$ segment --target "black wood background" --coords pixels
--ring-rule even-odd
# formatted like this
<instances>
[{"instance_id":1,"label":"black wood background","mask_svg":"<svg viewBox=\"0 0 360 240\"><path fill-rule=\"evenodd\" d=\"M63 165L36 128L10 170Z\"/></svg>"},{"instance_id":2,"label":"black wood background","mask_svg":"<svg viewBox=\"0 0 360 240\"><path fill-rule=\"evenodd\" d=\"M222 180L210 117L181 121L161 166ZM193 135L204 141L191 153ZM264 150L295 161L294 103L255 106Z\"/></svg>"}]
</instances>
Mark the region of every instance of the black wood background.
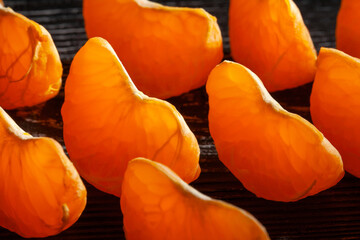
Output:
<instances>
[{"instance_id":1,"label":"black wood background","mask_svg":"<svg viewBox=\"0 0 360 240\"><path fill-rule=\"evenodd\" d=\"M201 177L191 185L202 192L214 198L223 200L251 212L267 229L272 239L282 240L305 239L360 239L360 180L348 174L341 181L338 185L317 195L292 203L283 203L270 201L258 198L244 188L240 182L225 168L219 160L211 137L209 133L207 120L208 108L207 96L204 87L178 97L169 99L171 103L175 105L197 137L201 150L201 158L200 162L202 170ZM66 80L70 64L74 55L87 40L82 15L82 0L5 0L5 4L46 27L52 35L61 57L64 68L63 80ZM52 240L89 239L124 239L124 234L122 228L122 216L118 198L101 192L86 183L88 193L88 204L80 219L71 228L56 236L47 238ZM30 108L12 111L8 112L22 128L35 136L50 136L63 144L60 109L63 102L64 94L63 89L58 96L44 104ZM321 46L335 47L335 31L336 17L340 4L340 0L296 0L318 51ZM227 23L228 19L228 0L157 0L162 3L173 6L202 7L217 17L223 34L225 59L231 59L230 54ZM309 98L311 91L311 83L298 88L272 94L285 109L299 114L310 121L309 106ZM15 234L0 227L0 239L22 239Z\"/></svg>"}]
</instances>

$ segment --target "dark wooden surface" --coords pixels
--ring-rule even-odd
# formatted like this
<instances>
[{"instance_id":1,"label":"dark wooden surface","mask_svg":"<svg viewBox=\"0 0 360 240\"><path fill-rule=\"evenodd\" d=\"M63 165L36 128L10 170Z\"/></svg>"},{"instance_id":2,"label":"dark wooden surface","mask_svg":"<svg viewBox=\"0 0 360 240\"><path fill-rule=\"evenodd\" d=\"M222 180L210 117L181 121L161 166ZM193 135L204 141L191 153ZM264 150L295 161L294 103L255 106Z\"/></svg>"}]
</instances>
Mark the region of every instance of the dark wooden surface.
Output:
<instances>
[{"instance_id":1,"label":"dark wooden surface","mask_svg":"<svg viewBox=\"0 0 360 240\"><path fill-rule=\"evenodd\" d=\"M292 203L273 202L258 198L246 190L242 185L222 164L219 160L211 137L209 133L207 120L208 106L207 96L204 87L175 98L169 99L183 115L189 126L195 134L200 145L202 175L192 185L201 192L214 198L223 200L245 209L253 214L267 229L272 239L282 240L305 239L360 239L360 180L348 174L336 186L317 195ZM66 80L70 64L74 55L87 39L85 33L82 15L82 0L5 0L5 4L46 27L52 35L61 56L64 68L63 80ZM56 236L47 238L52 240L89 239L124 239L122 227L122 216L118 198L101 192L86 183L88 194L88 204L80 219L71 228ZM57 97L40 106L8 112L24 130L36 136L50 136L63 144L62 133L62 125L60 111L64 96L63 90ZM321 46L335 47L335 38L334 33L337 13L341 0L296 0L318 51ZM230 59L230 53L227 23L228 0L159 0L159 2L174 6L203 7L217 17L223 33L225 58ZM311 91L311 83L298 88L272 94L286 110L297 113L310 121L309 106L309 98ZM22 239L15 234L0 227L0 239Z\"/></svg>"}]
</instances>

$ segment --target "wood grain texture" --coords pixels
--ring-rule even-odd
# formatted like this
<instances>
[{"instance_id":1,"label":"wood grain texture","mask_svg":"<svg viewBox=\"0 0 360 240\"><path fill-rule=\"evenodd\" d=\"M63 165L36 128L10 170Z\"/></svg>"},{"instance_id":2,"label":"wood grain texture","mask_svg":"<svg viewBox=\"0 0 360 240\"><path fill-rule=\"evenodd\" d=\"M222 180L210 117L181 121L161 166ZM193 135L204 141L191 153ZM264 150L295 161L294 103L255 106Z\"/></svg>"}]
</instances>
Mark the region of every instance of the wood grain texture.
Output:
<instances>
[{"instance_id":1,"label":"wood grain texture","mask_svg":"<svg viewBox=\"0 0 360 240\"><path fill-rule=\"evenodd\" d=\"M209 133L207 116L208 112L208 101L204 87L183 95L169 100L179 110L198 139L201 150L201 158L200 162L202 173L199 179L192 184L199 191L214 198L223 200L245 209L250 212L264 224L273 240L316 239L360 239L360 180L348 174L336 186L317 195L292 203L273 202L258 198L246 190L242 185L223 165L219 160L211 137ZM52 35L61 57L64 67L64 73L63 80L65 81L73 57L77 51L87 41L82 16L82 0L5 0L6 5L45 26ZM56 240L89 239L124 239L122 228L122 216L118 198L101 192L86 183L88 191L88 204L83 214L74 226L57 236L47 238ZM64 94L62 90L58 97L39 106L9 112L16 122L25 130L36 136L50 136L63 144L60 109L63 102ZM335 47L335 30L336 16L341 0L296 0L303 15L304 20L309 29L317 50L322 46ZM230 59L229 41L227 31L227 20L228 0L159 0L158 2L173 6L203 7L217 17L223 33L225 58ZM298 88L274 93L273 97L286 109L311 120L309 110L309 100L312 84L308 84ZM15 234L0 228L0 239L22 239Z\"/></svg>"}]
</instances>

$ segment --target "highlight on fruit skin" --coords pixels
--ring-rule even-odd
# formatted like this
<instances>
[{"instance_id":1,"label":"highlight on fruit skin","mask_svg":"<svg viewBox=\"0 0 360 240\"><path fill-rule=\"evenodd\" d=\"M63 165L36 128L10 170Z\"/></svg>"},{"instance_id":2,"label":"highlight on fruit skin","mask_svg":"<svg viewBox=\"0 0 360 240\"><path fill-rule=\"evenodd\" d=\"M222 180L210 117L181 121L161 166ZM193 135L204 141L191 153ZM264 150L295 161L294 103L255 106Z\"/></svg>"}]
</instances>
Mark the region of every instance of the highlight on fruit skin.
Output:
<instances>
[{"instance_id":1,"label":"highlight on fruit skin","mask_svg":"<svg viewBox=\"0 0 360 240\"><path fill-rule=\"evenodd\" d=\"M70 68L70 72L65 85L65 100L62 111L65 144L71 159L83 178L102 191L113 194L120 197L122 180L128 161L136 157L146 157L168 166L187 182L195 180L200 174L199 158L200 150L196 139L183 118L173 105L165 101L149 97L138 91L110 45L107 41L101 38L92 38L81 48L74 58Z\"/></svg>"},{"instance_id":2,"label":"highlight on fruit skin","mask_svg":"<svg viewBox=\"0 0 360 240\"><path fill-rule=\"evenodd\" d=\"M34 238L45 237L58 234L68 228L75 223L80 216L86 205L86 190L79 175L73 165L67 157L59 143L50 138L42 137L33 137L29 134L23 131L0 106L0 174L1 178L0 185L0 226L8 229L26 238Z\"/></svg>"},{"instance_id":3,"label":"highlight on fruit skin","mask_svg":"<svg viewBox=\"0 0 360 240\"><path fill-rule=\"evenodd\" d=\"M112 45L138 89L150 96L164 99L181 94L200 87L204 85L212 68L222 60L223 56L222 36L216 18L202 9L175 7L169 7L145 0L109 0L105 1L95 0L83 0L83 12L85 23L85 27L88 37L103 37Z\"/></svg>"},{"instance_id":4,"label":"highlight on fruit skin","mask_svg":"<svg viewBox=\"0 0 360 240\"><path fill-rule=\"evenodd\" d=\"M316 52L309 32L303 21L301 14L295 3L291 0L264 0L260 1L236 0L231 0L229 10L229 34L232 57L235 61L242 64L258 75L269 92L293 88L313 81L316 69Z\"/></svg>"},{"instance_id":5,"label":"highlight on fruit skin","mask_svg":"<svg viewBox=\"0 0 360 240\"><path fill-rule=\"evenodd\" d=\"M310 110L312 119L315 125L331 142L339 151L344 162L345 170L357 177L360 177L360 124L360 60L335 49L327 48L321 48L318 59L317 66L317 70L310 100Z\"/></svg>"},{"instance_id":6,"label":"highlight on fruit skin","mask_svg":"<svg viewBox=\"0 0 360 240\"><path fill-rule=\"evenodd\" d=\"M342 0L340 8L338 14L336 24L336 29L335 33L336 37L336 48L354 57L360 58L360 31L359 27L360 21L360 17L359 13L360 9L360 1L356 0Z\"/></svg>"},{"instance_id":7,"label":"highlight on fruit skin","mask_svg":"<svg viewBox=\"0 0 360 240\"><path fill-rule=\"evenodd\" d=\"M164 165L144 158L138 158L130 161L126 170L122 187L121 208L124 218L123 220L126 239L130 240L173 239L171 240L184 239L202 239L206 240L219 239L232 239L253 240L270 239L264 227L252 215L245 211L230 204L214 199L202 194L184 182L170 169Z\"/></svg>"},{"instance_id":8,"label":"highlight on fruit skin","mask_svg":"<svg viewBox=\"0 0 360 240\"><path fill-rule=\"evenodd\" d=\"M53 97L56 96L61 86L62 66L59 55L52 39L49 33L44 27L16 12L9 8L0 7L0 102L0 106L6 109L12 109L20 107L32 106L44 102Z\"/></svg>"},{"instance_id":9,"label":"highlight on fruit skin","mask_svg":"<svg viewBox=\"0 0 360 240\"><path fill-rule=\"evenodd\" d=\"M337 183L344 176L343 164L339 153L323 135L320 131L307 121L298 115L286 111L274 100L266 90L260 79L252 72L241 64L225 61L213 69L209 76L206 88L209 98L209 125L210 133L215 143L219 158L242 183L244 187L258 196L266 199L285 202L294 201L310 196L329 188Z\"/></svg>"}]
</instances>

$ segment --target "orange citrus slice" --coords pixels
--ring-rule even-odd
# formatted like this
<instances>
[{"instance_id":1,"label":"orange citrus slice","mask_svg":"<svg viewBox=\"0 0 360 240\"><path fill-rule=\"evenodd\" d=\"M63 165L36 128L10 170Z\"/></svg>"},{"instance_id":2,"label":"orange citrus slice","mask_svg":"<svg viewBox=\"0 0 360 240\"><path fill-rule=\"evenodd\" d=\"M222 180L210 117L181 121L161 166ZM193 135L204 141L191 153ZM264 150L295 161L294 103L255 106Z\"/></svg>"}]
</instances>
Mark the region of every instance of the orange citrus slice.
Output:
<instances>
[{"instance_id":1,"label":"orange citrus slice","mask_svg":"<svg viewBox=\"0 0 360 240\"><path fill-rule=\"evenodd\" d=\"M86 190L76 170L63 151L62 147L54 139L42 137L41 138L33 137L29 134L23 131L7 114L0 106L0 174L1 178L0 185L0 226L8 229L26 238L43 237L57 234L66 229L76 222L84 209L86 204Z\"/></svg>"},{"instance_id":2,"label":"orange citrus slice","mask_svg":"<svg viewBox=\"0 0 360 240\"><path fill-rule=\"evenodd\" d=\"M341 0L341 6L338 13L336 25L336 45L338 49L343 51L355 57L360 58L360 31L359 27L360 21L360 17L359 13L360 9L360 1L356 0Z\"/></svg>"},{"instance_id":3,"label":"orange citrus slice","mask_svg":"<svg viewBox=\"0 0 360 240\"><path fill-rule=\"evenodd\" d=\"M338 50L326 48L321 48L317 63L318 67L311 95L310 109L312 119L315 125L331 142L339 151L344 162L345 170L358 177L360 177L360 118L360 60L350 56Z\"/></svg>"},{"instance_id":4,"label":"orange citrus slice","mask_svg":"<svg viewBox=\"0 0 360 240\"><path fill-rule=\"evenodd\" d=\"M316 52L310 35L304 23L300 12L295 3L291 0L283 0L279 1L269 0L254 1L242 0L231 0L229 11L229 33L232 56L234 60L244 65L250 69L260 77L268 91L272 92L296 87L304 84L313 81L316 69Z\"/></svg>"},{"instance_id":5,"label":"orange citrus slice","mask_svg":"<svg viewBox=\"0 0 360 240\"><path fill-rule=\"evenodd\" d=\"M172 171L167 167L161 164L142 158L138 158L129 162L128 167L125 173L123 184L123 193L121 199L121 207L124 218L124 228L126 239L130 240L173 239L171 240L194 239L214 240L221 239L231 239L254 240L270 239L264 227L251 215L247 212L234 206L221 201L212 199L207 196L202 194L184 182Z\"/></svg>"},{"instance_id":6,"label":"orange citrus slice","mask_svg":"<svg viewBox=\"0 0 360 240\"><path fill-rule=\"evenodd\" d=\"M243 184L246 188L260 197L271 200L282 201L294 201L315 194L336 184L344 176L343 164L339 153L322 134L311 124L300 116L286 111L271 97L258 77L246 67L236 63L226 61L218 65L210 74L206 87L209 95L209 127L220 159Z\"/></svg>"},{"instance_id":7,"label":"orange citrus slice","mask_svg":"<svg viewBox=\"0 0 360 240\"><path fill-rule=\"evenodd\" d=\"M202 9L171 7L165 6L145 0L109 0L105 1L91 0L83 0L83 12L86 31L89 37L103 37L112 45L139 90L152 97L167 98L181 94L204 85L212 68L221 61L223 54L222 39L219 27L215 18Z\"/></svg>"},{"instance_id":8,"label":"orange citrus slice","mask_svg":"<svg viewBox=\"0 0 360 240\"><path fill-rule=\"evenodd\" d=\"M157 99L148 97L136 89L130 78L108 42L101 38L91 38L77 53L71 65L70 72L65 84L65 102L62 108L62 113L64 125L64 140L71 159L82 176L90 183L101 190L117 196L121 196L121 184L128 161L136 157L147 157L164 164L168 166L187 182L191 182L198 177L200 172L199 161L199 148L196 138L186 124L183 118L172 105L167 102Z\"/></svg>"},{"instance_id":9,"label":"orange citrus slice","mask_svg":"<svg viewBox=\"0 0 360 240\"><path fill-rule=\"evenodd\" d=\"M61 86L62 66L59 55L51 37L45 28L8 8L0 8L0 102L0 106L6 109L12 109L20 107L36 105L53 97L57 94Z\"/></svg>"}]
</instances>

